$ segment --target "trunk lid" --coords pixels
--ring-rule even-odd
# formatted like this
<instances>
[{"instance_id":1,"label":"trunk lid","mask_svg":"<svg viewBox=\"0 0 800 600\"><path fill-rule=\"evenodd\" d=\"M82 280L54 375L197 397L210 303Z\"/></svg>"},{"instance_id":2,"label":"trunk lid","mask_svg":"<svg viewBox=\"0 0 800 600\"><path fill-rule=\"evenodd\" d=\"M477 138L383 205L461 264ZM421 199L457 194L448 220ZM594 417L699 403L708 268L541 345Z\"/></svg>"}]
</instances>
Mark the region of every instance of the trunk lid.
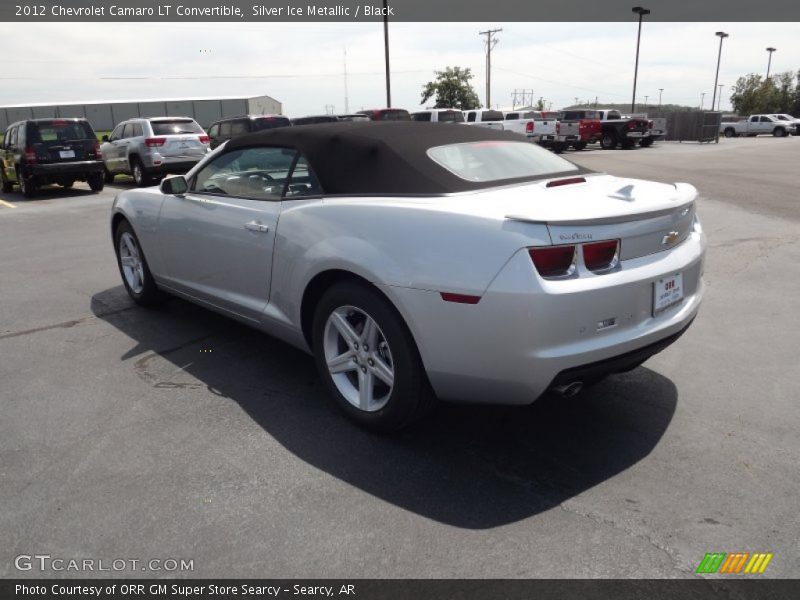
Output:
<instances>
[{"instance_id":1,"label":"trunk lid","mask_svg":"<svg viewBox=\"0 0 800 600\"><path fill-rule=\"evenodd\" d=\"M150 123L155 138L165 138L164 144L157 147L158 152L164 157L177 158L183 157L196 158L204 155L208 148L208 142L201 141L201 136L207 140L205 132L192 118L166 118L162 119L151 119Z\"/></svg>"}]
</instances>

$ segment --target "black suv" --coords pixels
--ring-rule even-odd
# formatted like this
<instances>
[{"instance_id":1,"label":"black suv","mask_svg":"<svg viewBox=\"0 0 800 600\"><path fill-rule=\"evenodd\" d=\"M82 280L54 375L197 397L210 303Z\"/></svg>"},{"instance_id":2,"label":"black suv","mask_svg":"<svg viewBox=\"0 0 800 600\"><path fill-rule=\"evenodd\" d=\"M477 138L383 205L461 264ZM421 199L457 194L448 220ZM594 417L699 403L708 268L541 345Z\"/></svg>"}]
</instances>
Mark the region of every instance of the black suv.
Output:
<instances>
[{"instance_id":1,"label":"black suv","mask_svg":"<svg viewBox=\"0 0 800 600\"><path fill-rule=\"evenodd\" d=\"M2 160L2 190L6 193L11 192L15 184L20 185L20 190L25 197L32 197L39 186L56 183L68 188L77 180L86 181L94 192L102 191L104 184L104 172L99 143L91 126L86 119L71 118L67 119L34 119L13 123L7 128L0 152Z\"/></svg>"},{"instance_id":2,"label":"black suv","mask_svg":"<svg viewBox=\"0 0 800 600\"><path fill-rule=\"evenodd\" d=\"M248 116L233 117L220 120L211 124L207 131L210 139L210 148L214 149L227 140L254 132L259 131L292 125L291 121L286 117L282 115L246 115Z\"/></svg>"}]
</instances>

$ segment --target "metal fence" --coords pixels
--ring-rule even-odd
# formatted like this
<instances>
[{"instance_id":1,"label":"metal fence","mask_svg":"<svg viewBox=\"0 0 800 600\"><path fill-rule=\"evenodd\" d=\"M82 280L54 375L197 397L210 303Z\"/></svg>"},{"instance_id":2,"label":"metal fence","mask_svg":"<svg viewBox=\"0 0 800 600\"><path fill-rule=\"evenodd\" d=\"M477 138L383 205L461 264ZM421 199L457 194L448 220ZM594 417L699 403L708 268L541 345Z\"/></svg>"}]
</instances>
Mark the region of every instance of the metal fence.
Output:
<instances>
[{"instance_id":1,"label":"metal fence","mask_svg":"<svg viewBox=\"0 0 800 600\"><path fill-rule=\"evenodd\" d=\"M714 142L718 140L720 124L722 119L722 113L715 111L695 111L672 112L662 114L656 113L648 113L648 118L665 118L667 122L667 130L666 139L674 141Z\"/></svg>"}]
</instances>

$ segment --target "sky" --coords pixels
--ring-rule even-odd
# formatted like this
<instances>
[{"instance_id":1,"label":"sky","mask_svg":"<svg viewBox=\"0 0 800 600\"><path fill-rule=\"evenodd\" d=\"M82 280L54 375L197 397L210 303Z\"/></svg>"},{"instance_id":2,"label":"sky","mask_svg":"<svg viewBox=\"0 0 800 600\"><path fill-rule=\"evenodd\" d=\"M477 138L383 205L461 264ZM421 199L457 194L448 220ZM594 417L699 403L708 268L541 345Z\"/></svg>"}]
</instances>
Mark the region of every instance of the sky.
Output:
<instances>
[{"instance_id":1,"label":"sky","mask_svg":"<svg viewBox=\"0 0 800 600\"><path fill-rule=\"evenodd\" d=\"M383 31L382 23L108 23L1 23L0 32L5 46L17 51L0 56L0 105L62 102L269 95L283 103L284 115L298 116L385 106ZM474 87L485 104L485 57L481 29L502 28L492 55L492 107L511 107L513 90L529 90L556 109L576 102L623 103L631 102L637 23L390 23L392 105L418 111L422 86L434 78L434 72L451 65L472 68ZM800 23L658 23L643 22L636 104L658 105L659 88L663 88L662 102L698 106L705 91L704 106L710 107L719 43L715 30L730 33L723 43L719 83L724 84L721 109L730 109L730 87L740 75L766 72L769 46L777 48L772 59L772 73L800 69ZM347 103L345 97L345 52L347 73Z\"/></svg>"}]
</instances>

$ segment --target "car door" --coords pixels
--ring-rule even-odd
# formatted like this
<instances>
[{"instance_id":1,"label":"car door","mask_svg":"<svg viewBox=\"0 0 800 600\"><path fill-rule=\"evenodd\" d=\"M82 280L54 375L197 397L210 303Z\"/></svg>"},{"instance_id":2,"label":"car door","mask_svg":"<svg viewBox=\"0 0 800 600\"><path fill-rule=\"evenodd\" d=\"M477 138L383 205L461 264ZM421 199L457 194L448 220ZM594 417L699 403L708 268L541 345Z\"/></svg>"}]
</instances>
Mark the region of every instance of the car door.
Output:
<instances>
[{"instance_id":1,"label":"car door","mask_svg":"<svg viewBox=\"0 0 800 600\"><path fill-rule=\"evenodd\" d=\"M273 245L285 185L293 164L296 152L290 149L274 147L253 147L224 152L205 165L189 182L189 191L184 195L167 197L162 205L158 227L167 284L202 301L257 322L269 299Z\"/></svg>"},{"instance_id":2,"label":"car door","mask_svg":"<svg viewBox=\"0 0 800 600\"><path fill-rule=\"evenodd\" d=\"M122 143L123 131L126 123L122 123L117 125L111 134L108 141L103 144L102 151L105 161L106 167L111 173L119 173L123 168L121 164L121 151L125 151L125 147Z\"/></svg>"},{"instance_id":3,"label":"car door","mask_svg":"<svg viewBox=\"0 0 800 600\"><path fill-rule=\"evenodd\" d=\"M2 165L5 181L12 182L16 181L14 150L17 133L17 126L10 126L5 134L2 147L0 151L2 158Z\"/></svg>"}]
</instances>

